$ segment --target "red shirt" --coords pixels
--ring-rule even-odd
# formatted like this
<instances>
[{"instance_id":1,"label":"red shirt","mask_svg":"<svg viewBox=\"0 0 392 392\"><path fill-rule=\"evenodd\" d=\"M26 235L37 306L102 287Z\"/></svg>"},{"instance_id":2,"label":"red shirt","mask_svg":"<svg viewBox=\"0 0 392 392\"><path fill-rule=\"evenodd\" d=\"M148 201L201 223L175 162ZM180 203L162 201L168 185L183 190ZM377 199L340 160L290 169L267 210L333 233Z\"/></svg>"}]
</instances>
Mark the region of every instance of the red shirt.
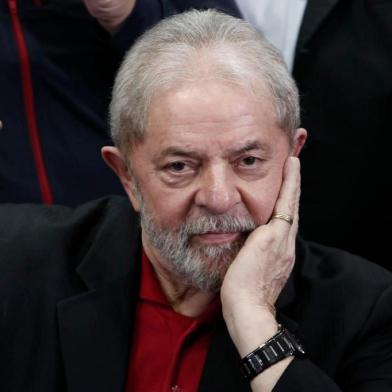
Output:
<instances>
[{"instance_id":1,"label":"red shirt","mask_svg":"<svg viewBox=\"0 0 392 392\"><path fill-rule=\"evenodd\" d=\"M143 251L142 258L142 264L141 283L137 308L128 373L127 392L192 392L197 391L208 350L217 318L221 314L219 296L210 304L203 314L196 318L188 317L175 312L168 302L161 288L152 266Z\"/></svg>"}]
</instances>

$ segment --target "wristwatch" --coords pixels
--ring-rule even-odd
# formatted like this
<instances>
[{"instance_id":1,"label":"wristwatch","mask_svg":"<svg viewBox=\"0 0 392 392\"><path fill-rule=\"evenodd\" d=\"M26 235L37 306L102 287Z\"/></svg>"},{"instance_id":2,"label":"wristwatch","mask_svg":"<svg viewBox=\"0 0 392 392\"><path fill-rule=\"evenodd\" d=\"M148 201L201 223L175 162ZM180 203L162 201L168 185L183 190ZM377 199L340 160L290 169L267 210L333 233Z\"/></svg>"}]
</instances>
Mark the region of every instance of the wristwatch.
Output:
<instances>
[{"instance_id":1,"label":"wristwatch","mask_svg":"<svg viewBox=\"0 0 392 392\"><path fill-rule=\"evenodd\" d=\"M247 381L249 381L269 367L283 359L290 356L301 357L305 356L305 351L302 345L296 337L286 329L280 325L278 327L278 332L273 337L244 357L241 361L241 370L244 377Z\"/></svg>"}]
</instances>

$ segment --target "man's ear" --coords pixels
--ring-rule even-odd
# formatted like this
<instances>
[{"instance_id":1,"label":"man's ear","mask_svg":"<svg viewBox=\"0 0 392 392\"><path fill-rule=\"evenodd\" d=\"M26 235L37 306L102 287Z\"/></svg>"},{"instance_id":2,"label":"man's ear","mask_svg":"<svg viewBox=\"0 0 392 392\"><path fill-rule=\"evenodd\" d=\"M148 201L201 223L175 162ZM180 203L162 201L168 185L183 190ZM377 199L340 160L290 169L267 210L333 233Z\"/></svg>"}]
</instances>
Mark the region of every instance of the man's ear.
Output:
<instances>
[{"instance_id":1,"label":"man's ear","mask_svg":"<svg viewBox=\"0 0 392 392\"><path fill-rule=\"evenodd\" d=\"M291 153L292 156L298 157L302 149L305 144L307 137L307 131L303 128L300 128L296 129L295 134L293 139L293 143Z\"/></svg>"},{"instance_id":2,"label":"man's ear","mask_svg":"<svg viewBox=\"0 0 392 392\"><path fill-rule=\"evenodd\" d=\"M109 167L113 170L119 179L135 210L139 212L139 204L138 199L136 196L136 184L134 176L130 172L129 168L124 159L118 148L111 146L104 146L101 150L101 155L104 160Z\"/></svg>"}]
</instances>

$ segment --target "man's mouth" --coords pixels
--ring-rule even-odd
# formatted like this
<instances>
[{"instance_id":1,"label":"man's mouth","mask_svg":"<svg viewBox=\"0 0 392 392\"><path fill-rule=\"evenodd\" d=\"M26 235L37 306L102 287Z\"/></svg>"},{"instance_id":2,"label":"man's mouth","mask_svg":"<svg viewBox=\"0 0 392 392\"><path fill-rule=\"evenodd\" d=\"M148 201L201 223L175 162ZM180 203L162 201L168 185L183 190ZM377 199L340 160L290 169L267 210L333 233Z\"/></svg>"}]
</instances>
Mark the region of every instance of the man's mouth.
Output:
<instances>
[{"instance_id":1,"label":"man's mouth","mask_svg":"<svg viewBox=\"0 0 392 392\"><path fill-rule=\"evenodd\" d=\"M210 245L219 244L230 243L236 240L241 236L241 232L236 231L238 232L208 232L200 234L194 235L193 239L199 243L202 244Z\"/></svg>"}]
</instances>

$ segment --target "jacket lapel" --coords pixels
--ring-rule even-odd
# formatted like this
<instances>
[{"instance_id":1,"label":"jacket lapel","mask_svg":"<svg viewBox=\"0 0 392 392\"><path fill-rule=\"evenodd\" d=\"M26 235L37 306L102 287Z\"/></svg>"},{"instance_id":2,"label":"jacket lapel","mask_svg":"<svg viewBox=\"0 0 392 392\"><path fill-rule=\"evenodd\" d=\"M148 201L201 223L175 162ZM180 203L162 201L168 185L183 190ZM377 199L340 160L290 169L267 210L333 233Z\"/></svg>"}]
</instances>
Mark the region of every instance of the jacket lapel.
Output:
<instances>
[{"instance_id":1,"label":"jacket lapel","mask_svg":"<svg viewBox=\"0 0 392 392\"><path fill-rule=\"evenodd\" d=\"M67 388L69 392L89 391L102 392L106 391L121 392L125 390L130 341L132 333L133 315L131 309L135 307L135 302L137 291L129 285L128 279L124 279L102 289L92 291L58 303L58 311L59 331L64 364Z\"/></svg>"},{"instance_id":2,"label":"jacket lapel","mask_svg":"<svg viewBox=\"0 0 392 392\"><path fill-rule=\"evenodd\" d=\"M239 364L240 358L238 353L230 337L223 319L222 319L218 325L210 346L207 357L198 391L201 392L220 391L231 392L251 392L249 384L243 380L240 370Z\"/></svg>"},{"instance_id":3,"label":"jacket lapel","mask_svg":"<svg viewBox=\"0 0 392 392\"><path fill-rule=\"evenodd\" d=\"M67 392L98 391L124 392L126 383L129 352L134 314L139 286L140 264L136 261L140 260L140 236L136 225L137 219L133 214L128 201L122 203L110 202L112 204L104 213L102 223L94 234L93 239L78 270L78 274L87 287L89 291L59 302L57 308L58 313L59 335L64 365L67 388ZM130 219L123 218L129 214Z\"/></svg>"},{"instance_id":4,"label":"jacket lapel","mask_svg":"<svg viewBox=\"0 0 392 392\"><path fill-rule=\"evenodd\" d=\"M308 42L317 30L321 24L331 11L337 4L340 0L308 0L308 3L306 7L301 26L297 42L296 52L297 54L302 52Z\"/></svg>"}]
</instances>

